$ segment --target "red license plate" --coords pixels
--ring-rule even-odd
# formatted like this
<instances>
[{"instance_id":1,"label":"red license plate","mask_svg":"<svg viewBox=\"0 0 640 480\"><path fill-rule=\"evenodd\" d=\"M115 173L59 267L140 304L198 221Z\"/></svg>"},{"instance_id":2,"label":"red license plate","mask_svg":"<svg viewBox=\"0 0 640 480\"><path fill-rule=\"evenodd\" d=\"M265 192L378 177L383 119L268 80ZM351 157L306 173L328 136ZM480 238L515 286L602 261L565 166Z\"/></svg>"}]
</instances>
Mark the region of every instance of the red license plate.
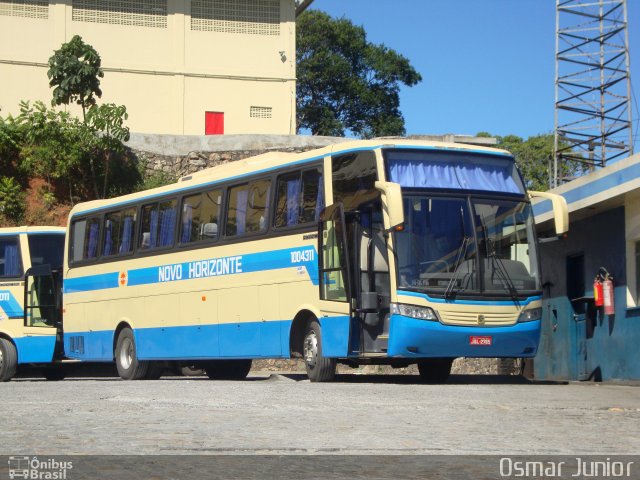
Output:
<instances>
[{"instance_id":1,"label":"red license plate","mask_svg":"<svg viewBox=\"0 0 640 480\"><path fill-rule=\"evenodd\" d=\"M491 346L492 344L492 337L490 336L470 336L469 339L469 344L472 346Z\"/></svg>"}]
</instances>

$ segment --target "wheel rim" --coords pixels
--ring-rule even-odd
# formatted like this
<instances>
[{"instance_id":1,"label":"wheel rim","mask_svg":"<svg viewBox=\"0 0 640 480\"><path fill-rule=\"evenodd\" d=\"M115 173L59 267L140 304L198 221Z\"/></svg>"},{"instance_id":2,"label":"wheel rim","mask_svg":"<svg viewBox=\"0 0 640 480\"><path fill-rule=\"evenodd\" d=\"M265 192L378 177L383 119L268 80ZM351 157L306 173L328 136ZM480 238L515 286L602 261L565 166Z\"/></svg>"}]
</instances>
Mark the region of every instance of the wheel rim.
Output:
<instances>
[{"instance_id":1,"label":"wheel rim","mask_svg":"<svg viewBox=\"0 0 640 480\"><path fill-rule=\"evenodd\" d=\"M305 361L310 368L315 367L317 361L318 353L318 340L315 332L309 332L305 339L304 346L304 355Z\"/></svg>"},{"instance_id":2,"label":"wheel rim","mask_svg":"<svg viewBox=\"0 0 640 480\"><path fill-rule=\"evenodd\" d=\"M4 363L3 353L1 348L0 351L0 369L1 371Z\"/></svg>"},{"instance_id":3,"label":"wheel rim","mask_svg":"<svg viewBox=\"0 0 640 480\"><path fill-rule=\"evenodd\" d=\"M128 338L123 339L122 347L120 352L119 361L120 365L125 369L129 369L133 363L134 347L133 342Z\"/></svg>"}]
</instances>

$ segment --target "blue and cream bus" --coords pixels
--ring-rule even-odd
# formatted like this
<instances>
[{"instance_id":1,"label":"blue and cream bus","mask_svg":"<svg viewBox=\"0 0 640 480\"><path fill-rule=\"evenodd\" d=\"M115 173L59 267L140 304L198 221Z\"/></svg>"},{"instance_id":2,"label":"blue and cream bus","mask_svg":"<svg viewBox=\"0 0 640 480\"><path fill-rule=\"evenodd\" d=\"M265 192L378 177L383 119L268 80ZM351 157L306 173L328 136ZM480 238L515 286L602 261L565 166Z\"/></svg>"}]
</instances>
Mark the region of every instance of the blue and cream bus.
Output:
<instances>
[{"instance_id":1,"label":"blue and cream bus","mask_svg":"<svg viewBox=\"0 0 640 480\"><path fill-rule=\"evenodd\" d=\"M326 381L334 378L337 363L406 365L416 364L424 381L445 381L455 357L534 357L540 336L541 292L539 264L530 199L511 155L505 151L464 145L385 139L346 143L300 154L272 153L203 170L164 187L135 194L77 205L70 213L64 267L64 348L66 356L81 360L115 362L122 379L157 378L169 361L201 366L211 378L245 378L253 359L303 357L311 381ZM558 235L567 229L567 210L561 197L541 193L554 202Z\"/></svg>"},{"instance_id":2,"label":"blue and cream bus","mask_svg":"<svg viewBox=\"0 0 640 480\"><path fill-rule=\"evenodd\" d=\"M62 371L53 367L52 362L63 357L61 338L62 332L62 321L60 308L61 278L66 229L57 227L17 227L15 228L0 228L0 381L8 381L14 376L19 365L28 364L43 364L43 374L50 379L61 379Z\"/></svg>"}]
</instances>

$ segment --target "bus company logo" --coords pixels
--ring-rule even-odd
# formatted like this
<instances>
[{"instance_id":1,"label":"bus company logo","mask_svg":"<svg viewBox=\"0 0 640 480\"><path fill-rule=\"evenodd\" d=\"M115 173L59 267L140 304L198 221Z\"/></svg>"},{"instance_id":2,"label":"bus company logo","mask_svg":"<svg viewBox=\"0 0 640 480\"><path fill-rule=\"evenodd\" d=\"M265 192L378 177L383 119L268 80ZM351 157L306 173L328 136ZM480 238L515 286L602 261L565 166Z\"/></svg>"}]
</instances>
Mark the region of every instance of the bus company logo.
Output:
<instances>
[{"instance_id":1,"label":"bus company logo","mask_svg":"<svg viewBox=\"0 0 640 480\"><path fill-rule=\"evenodd\" d=\"M127 286L128 282L128 276L127 271L123 271L119 273L118 285L121 287Z\"/></svg>"},{"instance_id":2,"label":"bus company logo","mask_svg":"<svg viewBox=\"0 0 640 480\"><path fill-rule=\"evenodd\" d=\"M9 477L11 480L19 478L37 480L64 480L68 478L67 472L73 469L73 462L69 461L59 461L49 457L45 460L40 460L36 457L22 456L10 456L8 460L9 470Z\"/></svg>"}]
</instances>

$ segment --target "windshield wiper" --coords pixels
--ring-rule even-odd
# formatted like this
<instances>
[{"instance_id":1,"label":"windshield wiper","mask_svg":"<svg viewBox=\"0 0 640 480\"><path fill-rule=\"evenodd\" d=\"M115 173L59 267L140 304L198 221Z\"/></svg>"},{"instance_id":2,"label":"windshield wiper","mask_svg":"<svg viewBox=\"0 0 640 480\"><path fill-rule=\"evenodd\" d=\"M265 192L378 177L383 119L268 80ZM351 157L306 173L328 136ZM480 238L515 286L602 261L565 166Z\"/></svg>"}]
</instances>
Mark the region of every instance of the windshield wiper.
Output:
<instances>
[{"instance_id":1,"label":"windshield wiper","mask_svg":"<svg viewBox=\"0 0 640 480\"><path fill-rule=\"evenodd\" d=\"M518 292L501 259L496 255L493 240L488 236L486 236L487 246L487 254L492 260L493 269L503 281L503 285L511 296L512 299L517 306L519 303L518 296Z\"/></svg>"},{"instance_id":2,"label":"windshield wiper","mask_svg":"<svg viewBox=\"0 0 640 480\"><path fill-rule=\"evenodd\" d=\"M457 279L459 275L459 268L466 257L468 247L471 242L471 237L465 236L458 250L454 267L454 272L444 293L445 299L449 299L464 289L461 287L457 289L455 287Z\"/></svg>"}]
</instances>

